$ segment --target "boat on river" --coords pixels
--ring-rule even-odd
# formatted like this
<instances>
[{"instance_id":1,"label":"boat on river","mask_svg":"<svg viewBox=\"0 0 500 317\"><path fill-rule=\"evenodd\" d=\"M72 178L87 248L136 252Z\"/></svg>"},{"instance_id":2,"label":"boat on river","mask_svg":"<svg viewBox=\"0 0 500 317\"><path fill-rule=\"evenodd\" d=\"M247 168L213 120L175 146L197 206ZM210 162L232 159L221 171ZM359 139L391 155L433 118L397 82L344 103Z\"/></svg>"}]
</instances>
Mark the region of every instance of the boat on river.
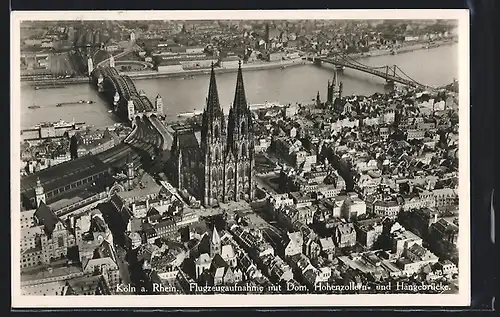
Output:
<instances>
[{"instance_id":1,"label":"boat on river","mask_svg":"<svg viewBox=\"0 0 500 317\"><path fill-rule=\"evenodd\" d=\"M196 110L192 112L185 112L179 113L178 112L177 117L184 117L188 118L193 117L197 115L200 115L204 112L200 110Z\"/></svg>"},{"instance_id":2,"label":"boat on river","mask_svg":"<svg viewBox=\"0 0 500 317\"><path fill-rule=\"evenodd\" d=\"M83 104L92 104L95 102L91 100L78 100L80 101L72 102L65 102L56 104L56 107L60 107L66 105Z\"/></svg>"},{"instance_id":3,"label":"boat on river","mask_svg":"<svg viewBox=\"0 0 500 317\"><path fill-rule=\"evenodd\" d=\"M41 107L38 105L34 104L28 107L30 109L37 109Z\"/></svg>"},{"instance_id":4,"label":"boat on river","mask_svg":"<svg viewBox=\"0 0 500 317\"><path fill-rule=\"evenodd\" d=\"M266 102L262 104L252 104L249 106L250 110L256 110L269 109L277 107L281 108L285 106L283 105L278 102Z\"/></svg>"}]
</instances>

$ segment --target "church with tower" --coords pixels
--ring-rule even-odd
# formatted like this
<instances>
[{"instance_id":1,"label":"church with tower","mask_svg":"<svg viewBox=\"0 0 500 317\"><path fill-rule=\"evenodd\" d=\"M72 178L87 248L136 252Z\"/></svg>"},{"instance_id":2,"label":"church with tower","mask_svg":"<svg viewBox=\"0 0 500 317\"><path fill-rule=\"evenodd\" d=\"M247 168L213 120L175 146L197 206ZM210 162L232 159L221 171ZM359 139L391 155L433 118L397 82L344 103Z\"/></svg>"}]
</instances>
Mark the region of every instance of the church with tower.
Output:
<instances>
[{"instance_id":1,"label":"church with tower","mask_svg":"<svg viewBox=\"0 0 500 317\"><path fill-rule=\"evenodd\" d=\"M327 90L327 105L329 106L333 106L336 102L338 98L339 101L342 97L343 85L342 81L338 81L337 76L337 70L336 72L335 70L334 75L332 82L328 81Z\"/></svg>"},{"instance_id":2,"label":"church with tower","mask_svg":"<svg viewBox=\"0 0 500 317\"><path fill-rule=\"evenodd\" d=\"M193 129L177 130L174 136L170 168L172 180L178 188L187 190L205 206L212 206L231 201L250 200L254 199L254 157L255 153L254 146L253 118L246 97L240 61L237 76L234 100L227 117L225 115L220 105L214 69L212 65L206 106L202 115L201 131L194 131Z\"/></svg>"},{"instance_id":3,"label":"church with tower","mask_svg":"<svg viewBox=\"0 0 500 317\"><path fill-rule=\"evenodd\" d=\"M333 79L332 81L328 80L327 87L326 101L322 103L320 93L318 90L316 97L316 101L315 99L317 109L318 108L326 108L330 109L337 110L342 108L342 100L343 86L343 82L337 79L337 70L335 70Z\"/></svg>"},{"instance_id":4,"label":"church with tower","mask_svg":"<svg viewBox=\"0 0 500 317\"><path fill-rule=\"evenodd\" d=\"M211 233L206 232L201 239L198 245L197 250L193 250L194 254L194 273L195 280L201 284L210 285L231 285L242 281L243 277L243 272L239 268L236 253L233 247L230 243L224 243L215 226Z\"/></svg>"}]
</instances>

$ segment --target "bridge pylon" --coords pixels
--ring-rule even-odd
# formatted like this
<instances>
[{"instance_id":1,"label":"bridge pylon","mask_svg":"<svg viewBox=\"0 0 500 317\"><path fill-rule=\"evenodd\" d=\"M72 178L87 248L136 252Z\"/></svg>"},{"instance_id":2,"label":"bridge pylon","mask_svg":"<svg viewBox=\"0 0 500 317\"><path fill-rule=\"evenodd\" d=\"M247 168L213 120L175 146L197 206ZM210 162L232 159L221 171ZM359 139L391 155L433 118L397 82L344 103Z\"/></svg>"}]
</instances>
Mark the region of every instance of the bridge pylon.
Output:
<instances>
[{"instance_id":1,"label":"bridge pylon","mask_svg":"<svg viewBox=\"0 0 500 317\"><path fill-rule=\"evenodd\" d=\"M385 79L387 83L391 82L394 83L393 79L392 79L388 76L392 76L392 78L396 77L396 65L390 66L386 65L388 66L385 66Z\"/></svg>"},{"instance_id":2,"label":"bridge pylon","mask_svg":"<svg viewBox=\"0 0 500 317\"><path fill-rule=\"evenodd\" d=\"M397 66L395 65L391 65L393 66L386 66L385 76L386 84L385 82L385 87L389 89L393 89L395 85L393 78L396 78L396 70ZM390 77L391 75L392 77L392 78Z\"/></svg>"},{"instance_id":3,"label":"bridge pylon","mask_svg":"<svg viewBox=\"0 0 500 317\"><path fill-rule=\"evenodd\" d=\"M99 76L97 80L97 84L98 92L103 92L104 90L104 78L101 73L100 75L99 73Z\"/></svg>"},{"instance_id":4,"label":"bridge pylon","mask_svg":"<svg viewBox=\"0 0 500 317\"><path fill-rule=\"evenodd\" d=\"M89 78L93 77L92 76L92 72L94 71L94 64L92 59L89 55L87 62L87 70Z\"/></svg>"}]
</instances>

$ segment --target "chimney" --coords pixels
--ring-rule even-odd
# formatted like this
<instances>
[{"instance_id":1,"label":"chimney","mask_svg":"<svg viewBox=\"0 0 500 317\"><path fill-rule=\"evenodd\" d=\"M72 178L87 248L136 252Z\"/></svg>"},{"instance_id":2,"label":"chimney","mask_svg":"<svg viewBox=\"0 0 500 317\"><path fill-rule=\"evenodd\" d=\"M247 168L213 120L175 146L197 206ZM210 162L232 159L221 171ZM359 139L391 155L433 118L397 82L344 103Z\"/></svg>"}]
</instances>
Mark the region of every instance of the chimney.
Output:
<instances>
[{"instance_id":1,"label":"chimney","mask_svg":"<svg viewBox=\"0 0 500 317\"><path fill-rule=\"evenodd\" d=\"M435 224L438 220L438 215L436 212L434 215L434 222Z\"/></svg>"},{"instance_id":2,"label":"chimney","mask_svg":"<svg viewBox=\"0 0 500 317\"><path fill-rule=\"evenodd\" d=\"M146 209L148 212L150 208L149 199L146 199Z\"/></svg>"}]
</instances>

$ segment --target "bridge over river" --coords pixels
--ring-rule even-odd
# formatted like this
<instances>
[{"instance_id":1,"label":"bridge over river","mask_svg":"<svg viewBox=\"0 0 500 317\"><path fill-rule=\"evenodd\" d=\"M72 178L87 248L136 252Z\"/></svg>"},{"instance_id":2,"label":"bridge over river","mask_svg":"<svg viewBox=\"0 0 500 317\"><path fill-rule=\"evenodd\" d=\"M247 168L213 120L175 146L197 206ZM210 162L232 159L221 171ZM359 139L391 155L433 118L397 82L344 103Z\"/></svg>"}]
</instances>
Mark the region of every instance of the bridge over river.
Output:
<instances>
[{"instance_id":1,"label":"bridge over river","mask_svg":"<svg viewBox=\"0 0 500 317\"><path fill-rule=\"evenodd\" d=\"M37 208L36 189L42 187L48 204L73 197L83 190L107 179L113 174L112 169L123 169L127 162L132 162L135 168L147 162L151 164L158 163L158 159L168 154L172 144L173 138L161 120L163 113L163 105L161 96L157 96L154 104L148 99L144 93L137 90L133 81L128 76L120 74L114 67L114 57L110 58L108 66L104 63L91 71L91 81L104 96L106 100L112 104L117 115L129 122L133 128L132 132L120 143L110 149L94 155L88 155L60 164L45 169L21 179L21 199L25 208Z\"/></svg>"},{"instance_id":2,"label":"bridge over river","mask_svg":"<svg viewBox=\"0 0 500 317\"><path fill-rule=\"evenodd\" d=\"M418 82L405 73L398 65L386 65L374 67L366 65L345 54L335 54L331 56L315 56L309 59L314 61L315 64L327 63L335 65L339 69L349 68L363 72L385 79L387 84L392 84L397 83L412 87L420 87L428 89L434 89L436 88Z\"/></svg>"}]
</instances>

